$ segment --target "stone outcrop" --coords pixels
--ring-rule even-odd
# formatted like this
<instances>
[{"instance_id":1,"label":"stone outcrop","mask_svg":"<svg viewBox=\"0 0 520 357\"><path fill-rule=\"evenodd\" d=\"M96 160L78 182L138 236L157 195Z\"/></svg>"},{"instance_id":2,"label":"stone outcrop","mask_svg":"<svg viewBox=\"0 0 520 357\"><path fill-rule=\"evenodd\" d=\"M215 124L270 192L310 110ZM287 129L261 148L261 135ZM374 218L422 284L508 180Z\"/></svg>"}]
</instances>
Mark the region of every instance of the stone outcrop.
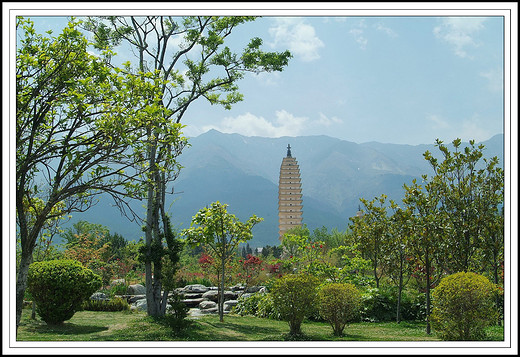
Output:
<instances>
[{"instance_id":1,"label":"stone outcrop","mask_svg":"<svg viewBox=\"0 0 520 357\"><path fill-rule=\"evenodd\" d=\"M193 316L211 313L218 313L218 300L219 296L217 287L209 287L199 284L195 284L175 289L174 293L170 293L170 297L173 294L179 294L182 302L190 309L189 315ZM224 313L229 313L233 307L237 305L239 296L249 296L256 293L265 292L265 287L259 286L247 287L240 285L227 288L224 292ZM144 286L137 284L128 286L127 295L120 296L126 299L132 306L130 307L134 310L147 311L146 300L146 290Z\"/></svg>"},{"instance_id":2,"label":"stone outcrop","mask_svg":"<svg viewBox=\"0 0 520 357\"><path fill-rule=\"evenodd\" d=\"M146 293L146 289L143 285L139 284L135 284L133 285L129 285L127 289L127 295L145 295Z\"/></svg>"}]
</instances>

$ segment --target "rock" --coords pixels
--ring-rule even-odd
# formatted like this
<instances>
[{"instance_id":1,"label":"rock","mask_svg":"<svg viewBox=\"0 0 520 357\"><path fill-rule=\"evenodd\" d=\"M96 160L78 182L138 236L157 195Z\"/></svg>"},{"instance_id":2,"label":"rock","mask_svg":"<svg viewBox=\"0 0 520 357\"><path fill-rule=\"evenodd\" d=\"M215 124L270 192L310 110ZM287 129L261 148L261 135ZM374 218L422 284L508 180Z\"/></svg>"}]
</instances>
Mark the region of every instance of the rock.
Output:
<instances>
[{"instance_id":1,"label":"rock","mask_svg":"<svg viewBox=\"0 0 520 357\"><path fill-rule=\"evenodd\" d=\"M197 298L199 299L185 299L181 301L188 307L191 308L199 306L199 304L204 301L206 300L202 298Z\"/></svg>"},{"instance_id":2,"label":"rock","mask_svg":"<svg viewBox=\"0 0 520 357\"><path fill-rule=\"evenodd\" d=\"M213 301L203 301L199 304L199 308L202 310L205 310L210 309L217 308L217 303Z\"/></svg>"},{"instance_id":3,"label":"rock","mask_svg":"<svg viewBox=\"0 0 520 357\"><path fill-rule=\"evenodd\" d=\"M230 300L225 302L224 303L224 312L228 312L232 310L232 308L238 304L238 301L236 300Z\"/></svg>"},{"instance_id":4,"label":"rock","mask_svg":"<svg viewBox=\"0 0 520 357\"><path fill-rule=\"evenodd\" d=\"M143 285L139 284L135 284L133 285L129 285L127 289L127 294L130 295L145 295L146 293L146 289Z\"/></svg>"},{"instance_id":5,"label":"rock","mask_svg":"<svg viewBox=\"0 0 520 357\"><path fill-rule=\"evenodd\" d=\"M128 303L134 303L139 300L144 299L146 299L146 295L134 295L127 298Z\"/></svg>"},{"instance_id":6,"label":"rock","mask_svg":"<svg viewBox=\"0 0 520 357\"><path fill-rule=\"evenodd\" d=\"M258 292L263 289L264 289L265 292L265 287L261 286L249 286L251 287L247 287L244 292L249 293L254 293Z\"/></svg>"},{"instance_id":7,"label":"rock","mask_svg":"<svg viewBox=\"0 0 520 357\"><path fill-rule=\"evenodd\" d=\"M213 307L215 308L211 308L202 310L199 311L203 314L214 314L218 313L218 307Z\"/></svg>"},{"instance_id":8,"label":"rock","mask_svg":"<svg viewBox=\"0 0 520 357\"><path fill-rule=\"evenodd\" d=\"M142 311L147 311L147 300L145 299L141 299L136 301L135 305L137 309L137 310Z\"/></svg>"},{"instance_id":9,"label":"rock","mask_svg":"<svg viewBox=\"0 0 520 357\"><path fill-rule=\"evenodd\" d=\"M224 291L224 301L232 300L236 300L238 298L238 294L237 292L229 291Z\"/></svg>"},{"instance_id":10,"label":"rock","mask_svg":"<svg viewBox=\"0 0 520 357\"><path fill-rule=\"evenodd\" d=\"M183 293L183 298L186 299L196 299L204 297L205 296L201 293L185 293L184 295Z\"/></svg>"},{"instance_id":11,"label":"rock","mask_svg":"<svg viewBox=\"0 0 520 357\"><path fill-rule=\"evenodd\" d=\"M201 293L201 294L206 292L210 289L209 288L201 284L191 284L193 285L188 285L184 287L183 291L185 294L190 293Z\"/></svg>"},{"instance_id":12,"label":"rock","mask_svg":"<svg viewBox=\"0 0 520 357\"><path fill-rule=\"evenodd\" d=\"M202 298L216 302L217 300L218 302L218 291L216 290L210 290L206 292L202 295Z\"/></svg>"},{"instance_id":13,"label":"rock","mask_svg":"<svg viewBox=\"0 0 520 357\"><path fill-rule=\"evenodd\" d=\"M253 293L242 293L240 296L241 298L246 299L253 295Z\"/></svg>"},{"instance_id":14,"label":"rock","mask_svg":"<svg viewBox=\"0 0 520 357\"><path fill-rule=\"evenodd\" d=\"M243 291L245 289L245 285L239 284L236 285L232 287L231 286L231 291L235 292L239 291Z\"/></svg>"},{"instance_id":15,"label":"rock","mask_svg":"<svg viewBox=\"0 0 520 357\"><path fill-rule=\"evenodd\" d=\"M90 300L109 300L109 297L105 294L101 292L96 292L90 296Z\"/></svg>"},{"instance_id":16,"label":"rock","mask_svg":"<svg viewBox=\"0 0 520 357\"><path fill-rule=\"evenodd\" d=\"M121 285L126 283L125 279L123 278L119 279L112 280L110 283L110 286Z\"/></svg>"}]
</instances>

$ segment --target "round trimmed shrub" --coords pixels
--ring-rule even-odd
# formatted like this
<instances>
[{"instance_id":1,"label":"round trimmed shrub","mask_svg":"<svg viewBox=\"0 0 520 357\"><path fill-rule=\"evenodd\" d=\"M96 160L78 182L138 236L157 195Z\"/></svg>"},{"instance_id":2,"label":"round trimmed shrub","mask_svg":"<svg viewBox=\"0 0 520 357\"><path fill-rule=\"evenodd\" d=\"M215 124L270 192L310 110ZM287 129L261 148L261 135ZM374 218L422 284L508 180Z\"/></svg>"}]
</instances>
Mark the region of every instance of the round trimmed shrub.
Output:
<instances>
[{"instance_id":1,"label":"round trimmed shrub","mask_svg":"<svg viewBox=\"0 0 520 357\"><path fill-rule=\"evenodd\" d=\"M40 317L48 324L59 324L72 318L75 312L81 309L82 303L92 295L95 291L101 287L102 283L101 277L95 274L89 269L84 267L80 262L72 260L53 260L33 263L29 268L28 277L28 289L32 295L36 305L36 310Z\"/></svg>"},{"instance_id":2,"label":"round trimmed shrub","mask_svg":"<svg viewBox=\"0 0 520 357\"><path fill-rule=\"evenodd\" d=\"M282 277L275 282L271 293L274 306L277 312L279 312L281 319L288 322L290 329L289 335L294 336L301 335L301 325L305 317L309 316L316 310L317 296L317 291L320 281L314 276L306 274L290 274Z\"/></svg>"},{"instance_id":3,"label":"round trimmed shrub","mask_svg":"<svg viewBox=\"0 0 520 357\"><path fill-rule=\"evenodd\" d=\"M361 294L353 284L345 283L332 283L322 286L318 293L319 309L320 316L331 324L334 336L341 336L346 325L357 318L359 314L361 306Z\"/></svg>"},{"instance_id":4,"label":"round trimmed shrub","mask_svg":"<svg viewBox=\"0 0 520 357\"><path fill-rule=\"evenodd\" d=\"M461 341L476 340L481 340L485 338L485 327L491 325L496 321L498 314L495 304L495 300L497 287L485 277L476 273L466 272L460 272L443 278L437 287L432 291L432 312L431 316L432 326L443 340L457 340Z\"/></svg>"}]
</instances>

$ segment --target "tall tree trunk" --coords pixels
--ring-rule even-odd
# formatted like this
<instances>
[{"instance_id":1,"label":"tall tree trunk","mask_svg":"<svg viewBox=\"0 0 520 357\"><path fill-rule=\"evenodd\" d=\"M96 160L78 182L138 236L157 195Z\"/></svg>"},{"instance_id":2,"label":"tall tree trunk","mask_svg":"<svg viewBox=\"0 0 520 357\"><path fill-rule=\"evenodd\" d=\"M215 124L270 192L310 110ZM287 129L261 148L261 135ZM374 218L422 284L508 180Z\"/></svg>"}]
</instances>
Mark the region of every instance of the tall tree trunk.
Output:
<instances>
[{"instance_id":1,"label":"tall tree trunk","mask_svg":"<svg viewBox=\"0 0 520 357\"><path fill-rule=\"evenodd\" d=\"M225 264L226 258L224 254L222 255L221 268L220 291L219 308L219 314L220 322L223 322L224 308L224 298L225 294L224 293L225 285L224 280L225 282L225 274L224 276L225 268Z\"/></svg>"},{"instance_id":2,"label":"tall tree trunk","mask_svg":"<svg viewBox=\"0 0 520 357\"><path fill-rule=\"evenodd\" d=\"M399 277L398 296L397 306L396 319L397 323L400 323L400 315L401 301L403 286L403 259L401 256L400 263Z\"/></svg>"},{"instance_id":3,"label":"tall tree trunk","mask_svg":"<svg viewBox=\"0 0 520 357\"><path fill-rule=\"evenodd\" d=\"M22 255L17 277L16 288L16 331L17 333L21 319L23 308L23 304L25 292L27 285L27 279L29 267L33 260L32 254L29 254L23 251L22 250Z\"/></svg>"},{"instance_id":4,"label":"tall tree trunk","mask_svg":"<svg viewBox=\"0 0 520 357\"><path fill-rule=\"evenodd\" d=\"M430 296L430 262L428 249L426 249L425 256L426 279L426 333L429 334L431 333L430 318L430 303L431 305Z\"/></svg>"}]
</instances>

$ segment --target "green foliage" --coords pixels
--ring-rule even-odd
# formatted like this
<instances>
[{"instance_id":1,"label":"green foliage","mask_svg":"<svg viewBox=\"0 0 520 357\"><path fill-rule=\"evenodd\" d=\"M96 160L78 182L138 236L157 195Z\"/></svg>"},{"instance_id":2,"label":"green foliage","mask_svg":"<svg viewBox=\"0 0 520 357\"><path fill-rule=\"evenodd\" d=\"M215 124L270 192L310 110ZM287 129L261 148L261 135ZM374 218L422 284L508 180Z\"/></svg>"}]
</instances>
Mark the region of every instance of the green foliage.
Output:
<instances>
[{"instance_id":1,"label":"green foliage","mask_svg":"<svg viewBox=\"0 0 520 357\"><path fill-rule=\"evenodd\" d=\"M360 315L361 321L374 322L395 321L397 308L397 287L391 287L384 285L380 288L367 288L362 291L362 306ZM425 294L412 290L403 290L401 295L400 320L415 321L424 321L426 315Z\"/></svg>"},{"instance_id":2,"label":"green foliage","mask_svg":"<svg viewBox=\"0 0 520 357\"><path fill-rule=\"evenodd\" d=\"M83 302L81 306L81 310L94 311L126 311L130 310L130 306L127 301L121 298L114 298L107 300L96 300L90 299Z\"/></svg>"},{"instance_id":3,"label":"green foliage","mask_svg":"<svg viewBox=\"0 0 520 357\"><path fill-rule=\"evenodd\" d=\"M186 237L186 242L193 246L202 245L206 251L214 260L219 267L220 293L220 305L219 313L223 322L224 284L226 277L226 268L235 253L237 248L240 243L244 243L252 238L252 228L263 219L253 215L244 223L237 219L236 216L227 212L227 204L222 204L218 201L211 204L211 207L207 207L200 210L193 218L190 228L183 230L182 234Z\"/></svg>"},{"instance_id":4,"label":"green foliage","mask_svg":"<svg viewBox=\"0 0 520 357\"><path fill-rule=\"evenodd\" d=\"M361 295L358 289L353 284L331 283L322 286L319 290L318 295L320 316L331 324L335 336L341 336L345 327L348 323L356 320L360 311L361 303Z\"/></svg>"},{"instance_id":5,"label":"green foliage","mask_svg":"<svg viewBox=\"0 0 520 357\"><path fill-rule=\"evenodd\" d=\"M81 306L82 302L98 289L101 285L101 278L90 270L82 266L79 262L70 260L56 260L33 263L29 268L28 281L28 288L36 304L36 308L37 312L43 320L49 324L58 324L70 319Z\"/></svg>"},{"instance_id":6,"label":"green foliage","mask_svg":"<svg viewBox=\"0 0 520 357\"><path fill-rule=\"evenodd\" d=\"M233 308L233 312L234 312L242 316L250 315L253 316L257 316L258 312L258 306L260 302L264 299L266 294L256 293L246 297L242 296L238 298L238 303Z\"/></svg>"},{"instance_id":7,"label":"green foliage","mask_svg":"<svg viewBox=\"0 0 520 357\"><path fill-rule=\"evenodd\" d=\"M117 295L125 295L128 288L128 286L126 283L122 282L119 283L115 284L114 284L109 287L108 291L108 295L111 297L113 297Z\"/></svg>"},{"instance_id":8,"label":"green foliage","mask_svg":"<svg viewBox=\"0 0 520 357\"><path fill-rule=\"evenodd\" d=\"M177 334L181 333L185 329L190 325L191 321L186 319L188 315L189 308L183 302L181 296L178 294L172 294L168 299L168 305L165 315L160 319L168 326Z\"/></svg>"},{"instance_id":9,"label":"green foliage","mask_svg":"<svg viewBox=\"0 0 520 357\"><path fill-rule=\"evenodd\" d=\"M282 319L288 322L290 329L289 335L301 335L301 325L305 317L312 315L316 311L317 291L320 281L314 276L306 274L290 274L284 276L276 281L271 292L273 301L275 308L279 313Z\"/></svg>"},{"instance_id":10,"label":"green foliage","mask_svg":"<svg viewBox=\"0 0 520 357\"><path fill-rule=\"evenodd\" d=\"M472 272L460 272L443 278L440 283L433 291L432 295L433 299L432 322L432 326L443 340L461 340L465 341L474 340L481 340L485 339L485 328L491 325L497 321L498 313L495 304L497 289L486 277Z\"/></svg>"}]
</instances>

